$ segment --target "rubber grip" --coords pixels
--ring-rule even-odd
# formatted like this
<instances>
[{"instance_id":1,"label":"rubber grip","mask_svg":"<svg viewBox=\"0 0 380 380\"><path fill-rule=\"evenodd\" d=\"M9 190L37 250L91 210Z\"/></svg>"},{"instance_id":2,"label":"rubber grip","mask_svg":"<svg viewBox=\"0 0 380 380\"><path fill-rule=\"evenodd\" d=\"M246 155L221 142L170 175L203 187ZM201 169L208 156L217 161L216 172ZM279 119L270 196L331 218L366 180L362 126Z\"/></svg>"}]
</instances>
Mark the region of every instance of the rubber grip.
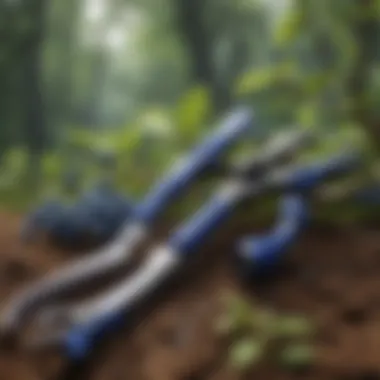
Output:
<instances>
[{"instance_id":1,"label":"rubber grip","mask_svg":"<svg viewBox=\"0 0 380 380\"><path fill-rule=\"evenodd\" d=\"M199 248L209 236L212 233L219 227L221 223L229 217L234 210L240 198L237 192L229 197L217 196L200 209L196 214L176 230L173 235L169 240L169 244L178 254L185 255L191 254Z\"/></svg>"},{"instance_id":2,"label":"rubber grip","mask_svg":"<svg viewBox=\"0 0 380 380\"><path fill-rule=\"evenodd\" d=\"M274 267L279 261L283 255L295 241L305 226L308 219L308 209L305 199L299 195L289 195L283 199L279 214L279 219L274 228L270 233L260 236L251 236L241 240L239 244L238 251L239 255L247 262L257 270Z\"/></svg>"},{"instance_id":3,"label":"rubber grip","mask_svg":"<svg viewBox=\"0 0 380 380\"><path fill-rule=\"evenodd\" d=\"M225 120L221 128L211 135L186 158L180 165L175 167L171 173L150 192L140 206L136 209L137 218L143 222L148 224L153 223L155 219L180 192L185 188L208 166L220 158L221 154L246 132L248 131L253 122L253 114L251 110L247 108L242 108L231 113Z\"/></svg>"},{"instance_id":4,"label":"rubber grip","mask_svg":"<svg viewBox=\"0 0 380 380\"><path fill-rule=\"evenodd\" d=\"M299 226L307 222L309 216L307 204L306 199L302 195L298 194L288 194L282 199L280 207L279 216L279 220L278 225L281 225L285 223L290 223L294 226Z\"/></svg>"},{"instance_id":5,"label":"rubber grip","mask_svg":"<svg viewBox=\"0 0 380 380\"><path fill-rule=\"evenodd\" d=\"M321 163L315 164L295 171L288 180L288 184L287 189L295 191L309 190L318 185L323 180L328 177L338 176L347 172L355 168L355 166L359 163L358 156L351 154L345 154L333 158Z\"/></svg>"},{"instance_id":6,"label":"rubber grip","mask_svg":"<svg viewBox=\"0 0 380 380\"><path fill-rule=\"evenodd\" d=\"M108 314L104 317L99 318L85 324L76 326L65 336L63 343L66 355L70 360L77 361L81 361L90 355L91 351L94 347L94 342L96 341L104 335L112 332L118 329L123 323L126 317L126 313L122 313L118 311L114 313Z\"/></svg>"}]
</instances>

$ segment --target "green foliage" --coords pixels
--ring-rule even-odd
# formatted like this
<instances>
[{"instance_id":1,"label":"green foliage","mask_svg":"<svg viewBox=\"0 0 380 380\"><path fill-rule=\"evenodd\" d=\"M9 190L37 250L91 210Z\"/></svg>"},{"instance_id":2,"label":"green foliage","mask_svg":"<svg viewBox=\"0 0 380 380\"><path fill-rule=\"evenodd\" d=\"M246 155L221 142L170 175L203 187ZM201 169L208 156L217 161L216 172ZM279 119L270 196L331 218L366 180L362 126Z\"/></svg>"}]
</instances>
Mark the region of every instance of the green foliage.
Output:
<instances>
[{"instance_id":1,"label":"green foliage","mask_svg":"<svg viewBox=\"0 0 380 380\"><path fill-rule=\"evenodd\" d=\"M280 337L286 338L303 337L312 336L315 332L315 326L312 325L308 319L302 316L296 315L285 315L278 321L277 326L277 330L276 334Z\"/></svg>"},{"instance_id":2,"label":"green foliage","mask_svg":"<svg viewBox=\"0 0 380 380\"><path fill-rule=\"evenodd\" d=\"M229 359L232 366L239 370L244 371L259 363L270 352L275 351L275 357L278 362L289 369L296 369L313 363L315 359L315 352L311 343L316 331L316 326L307 318L301 315L279 314L256 305L254 308L249 302L237 295L230 294L227 299L224 312L220 315L220 319L216 321L216 332L231 339L231 348L229 352Z\"/></svg>"},{"instance_id":3,"label":"green foliage","mask_svg":"<svg viewBox=\"0 0 380 380\"><path fill-rule=\"evenodd\" d=\"M291 370L295 370L302 369L309 366L313 364L316 355L315 350L311 345L302 343L304 344L293 344L288 346L284 348L280 355L280 363L286 368Z\"/></svg>"},{"instance_id":4,"label":"green foliage","mask_svg":"<svg viewBox=\"0 0 380 380\"><path fill-rule=\"evenodd\" d=\"M236 91L237 95L244 95L254 93L259 93L268 89L274 86L285 86L293 84L297 80L296 67L294 63L290 62L284 62L280 64L258 69L250 70L240 78L236 86Z\"/></svg>"},{"instance_id":5,"label":"green foliage","mask_svg":"<svg viewBox=\"0 0 380 380\"><path fill-rule=\"evenodd\" d=\"M22 172L23 169L25 169L28 158L28 156L26 150L22 148L19 148L15 147L10 150L5 154L4 161L4 169L5 167L7 172L8 171L14 173L18 173Z\"/></svg>"},{"instance_id":6,"label":"green foliage","mask_svg":"<svg viewBox=\"0 0 380 380\"><path fill-rule=\"evenodd\" d=\"M189 90L180 100L177 106L174 110L174 116L177 128L180 138L185 140L187 142L194 142L199 136L212 115L212 105L209 90L204 87L198 86Z\"/></svg>"},{"instance_id":7,"label":"green foliage","mask_svg":"<svg viewBox=\"0 0 380 380\"><path fill-rule=\"evenodd\" d=\"M115 181L120 189L140 197L175 159L191 149L221 115L216 115L215 90L231 93L231 105L243 98L256 109L260 126L269 134L288 125L298 125L329 136L310 154L309 159L318 158L350 144L366 149L375 141L380 115L377 104L380 93L379 63L370 58L363 64L360 57L367 57L365 49L379 51L375 32L370 23L379 19L380 2L376 0L367 8L358 0L294 0L275 30L270 22L276 10L269 10L268 2L256 0L210 0L198 8L205 13L198 18L206 23L200 50L184 44L193 37L184 34L176 18L176 6L182 2L158 1L107 1L107 9L95 22L79 11L84 3L72 0L64 2L55 0L49 4L42 57L44 73L39 80L44 93L51 140L49 148L40 158L43 181L41 192L59 191L61 175L70 165L81 170L84 186L102 175L94 158L99 151L113 151L118 160ZM0 51L0 73L4 83L1 94L0 116L1 120L0 147L4 153L0 188L15 192L27 170L28 152L23 146L26 133L24 91L24 52L34 51L29 36L39 26L33 14L34 10L24 2L11 6L5 2L0 7L0 27L9 38ZM126 39L116 48L106 40L116 30ZM365 84L363 91L353 90L352 77ZM198 79L195 74L207 64L206 76ZM246 150L256 149L258 144L247 143ZM57 150L60 146L68 147L76 152ZM365 110L366 119L358 115L358 110ZM194 67L198 61L203 62L201 67ZM371 31L361 35L362 29Z\"/></svg>"},{"instance_id":8,"label":"green foliage","mask_svg":"<svg viewBox=\"0 0 380 380\"><path fill-rule=\"evenodd\" d=\"M293 123L324 131L345 130L363 130L362 119L357 119L355 113L358 108L365 109L372 121L380 116L376 110L375 101L378 87L376 79L376 70L371 71L373 80L367 80L365 93L354 93L350 90L353 76L358 74L357 70L363 70L364 66L358 67L361 46L357 40L357 23L358 14L366 8L354 1L328 1L322 0L317 2L309 1L294 1L292 7L278 25L273 38L274 51L280 58L261 67L255 67L242 74L236 84L236 93L256 103L262 120L269 125L274 125L279 119L283 123ZM363 137L353 142L359 145L363 143ZM365 10L378 14L373 8ZM363 79L366 73L362 72Z\"/></svg>"},{"instance_id":9,"label":"green foliage","mask_svg":"<svg viewBox=\"0 0 380 380\"><path fill-rule=\"evenodd\" d=\"M274 36L274 43L279 46L286 46L297 38L300 34L305 26L305 21L302 12L298 9L289 12L287 16L282 20L280 24L275 31Z\"/></svg>"},{"instance_id":10,"label":"green foliage","mask_svg":"<svg viewBox=\"0 0 380 380\"><path fill-rule=\"evenodd\" d=\"M257 341L252 338L243 339L239 341L234 345L232 346L230 354L230 360L233 367L239 370L245 370L249 368L253 365L258 363L262 358L264 351L260 341Z\"/></svg>"},{"instance_id":11,"label":"green foliage","mask_svg":"<svg viewBox=\"0 0 380 380\"><path fill-rule=\"evenodd\" d=\"M226 305L228 312L222 315L220 320L217 321L216 327L218 332L225 334L235 333L242 329L250 329L252 326L252 317L254 309L250 304L246 302L242 299L237 297L233 294L228 294L223 301Z\"/></svg>"}]
</instances>

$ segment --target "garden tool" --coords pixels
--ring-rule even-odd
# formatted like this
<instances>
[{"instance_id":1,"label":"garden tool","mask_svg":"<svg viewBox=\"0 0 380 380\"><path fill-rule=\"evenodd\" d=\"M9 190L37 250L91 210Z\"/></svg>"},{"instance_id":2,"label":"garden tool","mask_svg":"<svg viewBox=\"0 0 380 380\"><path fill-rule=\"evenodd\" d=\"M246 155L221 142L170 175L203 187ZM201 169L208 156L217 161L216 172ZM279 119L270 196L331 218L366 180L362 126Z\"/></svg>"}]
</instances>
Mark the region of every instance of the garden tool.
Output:
<instances>
[{"instance_id":1,"label":"garden tool","mask_svg":"<svg viewBox=\"0 0 380 380\"><path fill-rule=\"evenodd\" d=\"M228 178L224 180L220 187L206 204L202 207L188 220L174 230L165 244L160 244L150 250L148 258L137 271L127 278L99 295L79 303L53 306L43 312L37 319L36 332L41 327L51 331L50 335L39 333L37 339L29 342L32 347L48 347L56 345L63 347L67 356L74 361L80 361L86 358L95 345L109 332L116 330L124 322L128 312L132 312L139 303L154 293L161 284L177 273L200 248L215 230L219 228L221 223L227 219L241 202L250 198L255 198L265 193L295 191L303 189L306 183L310 183L313 176L309 173L314 173L314 178L326 175L333 170L340 171L353 167L357 160L358 156L344 154L338 161L342 166L335 165L335 170L331 168L331 160L319 164L318 176L314 166L277 168L269 170L263 177L252 179L247 176Z\"/></svg>"},{"instance_id":2,"label":"garden tool","mask_svg":"<svg viewBox=\"0 0 380 380\"><path fill-rule=\"evenodd\" d=\"M209 166L218 161L226 150L242 136L248 132L254 120L251 110L245 107L241 107L228 114L220 128L206 138L194 151L177 163L167 175L148 194L134 212L134 217L123 225L114 239L105 246L88 255L81 259L29 286L9 302L0 318L0 331L8 334L14 332L28 313L32 311L40 305L58 296L62 293L72 290L95 279L100 275L109 271L117 269L129 260L136 247L148 237L150 228L154 225L158 217L172 202L186 188Z\"/></svg>"}]
</instances>

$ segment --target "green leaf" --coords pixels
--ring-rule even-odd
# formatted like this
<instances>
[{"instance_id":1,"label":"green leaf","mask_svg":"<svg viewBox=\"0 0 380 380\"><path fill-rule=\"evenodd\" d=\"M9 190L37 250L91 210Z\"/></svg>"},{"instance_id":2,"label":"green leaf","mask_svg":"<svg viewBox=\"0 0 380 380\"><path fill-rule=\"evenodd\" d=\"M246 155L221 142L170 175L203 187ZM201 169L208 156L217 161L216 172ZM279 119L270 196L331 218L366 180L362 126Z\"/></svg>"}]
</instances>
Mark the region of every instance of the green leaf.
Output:
<instances>
[{"instance_id":1,"label":"green leaf","mask_svg":"<svg viewBox=\"0 0 380 380\"><path fill-rule=\"evenodd\" d=\"M303 81L303 88L305 92L308 96L318 94L322 92L324 88L325 88L329 85L336 74L330 70L323 70L323 72L316 72L307 76Z\"/></svg>"},{"instance_id":2,"label":"green leaf","mask_svg":"<svg viewBox=\"0 0 380 380\"><path fill-rule=\"evenodd\" d=\"M15 147L10 150L5 154L4 161L4 166L7 170L19 172L23 170L26 166L28 158L28 156L27 151L23 148L19 148Z\"/></svg>"},{"instance_id":3,"label":"green leaf","mask_svg":"<svg viewBox=\"0 0 380 380\"><path fill-rule=\"evenodd\" d=\"M304 127L310 128L316 126L316 124L318 120L318 107L315 102L307 102L299 107L296 111L296 119L298 123Z\"/></svg>"},{"instance_id":4,"label":"green leaf","mask_svg":"<svg viewBox=\"0 0 380 380\"><path fill-rule=\"evenodd\" d=\"M284 61L283 63L262 68L257 68L247 72L240 77L235 86L235 91L237 95L242 95L258 93L271 88L276 88L281 85L288 84L294 84L297 77L297 66L295 62L289 61Z\"/></svg>"},{"instance_id":5,"label":"green leaf","mask_svg":"<svg viewBox=\"0 0 380 380\"><path fill-rule=\"evenodd\" d=\"M359 124L352 122L342 123L339 127L339 135L341 143L346 146L350 145L354 146L358 148L363 148L367 146L369 142L368 140L368 136L365 130Z\"/></svg>"},{"instance_id":6,"label":"green leaf","mask_svg":"<svg viewBox=\"0 0 380 380\"><path fill-rule=\"evenodd\" d=\"M289 43L295 39L300 33L302 26L303 19L301 11L294 11L290 12L277 29L275 35L274 39L275 43L281 46Z\"/></svg>"},{"instance_id":7,"label":"green leaf","mask_svg":"<svg viewBox=\"0 0 380 380\"><path fill-rule=\"evenodd\" d=\"M93 145L96 139L93 133L87 130L73 129L68 132L68 142L73 145L79 147L88 147L92 145Z\"/></svg>"},{"instance_id":8,"label":"green leaf","mask_svg":"<svg viewBox=\"0 0 380 380\"><path fill-rule=\"evenodd\" d=\"M275 75L275 71L271 68L265 68L259 69L252 70L244 74L237 82L235 92L236 90L237 95L243 95L251 93L256 93L261 91L268 87L274 85L276 79Z\"/></svg>"},{"instance_id":9,"label":"green leaf","mask_svg":"<svg viewBox=\"0 0 380 380\"><path fill-rule=\"evenodd\" d=\"M238 327L237 320L232 317L232 315L228 314L224 314L217 319L215 326L216 333L219 335L228 335L236 331Z\"/></svg>"},{"instance_id":10,"label":"green leaf","mask_svg":"<svg viewBox=\"0 0 380 380\"><path fill-rule=\"evenodd\" d=\"M192 89L181 99L177 108L175 111L175 121L178 127L178 132L182 135L192 140L198 136L202 130L204 125L207 123L209 118L212 114L212 104L208 89L202 86L197 86Z\"/></svg>"},{"instance_id":11,"label":"green leaf","mask_svg":"<svg viewBox=\"0 0 380 380\"><path fill-rule=\"evenodd\" d=\"M302 343L300 344L293 344L288 346L283 349L280 355L280 363L286 368L291 370L295 370L307 367L313 364L315 360L316 355L315 350L311 345Z\"/></svg>"},{"instance_id":12,"label":"green leaf","mask_svg":"<svg viewBox=\"0 0 380 380\"><path fill-rule=\"evenodd\" d=\"M271 338L276 334L276 330L278 317L274 311L262 309L257 312L256 321L256 327L261 335L266 337L267 338Z\"/></svg>"},{"instance_id":13,"label":"green leaf","mask_svg":"<svg viewBox=\"0 0 380 380\"><path fill-rule=\"evenodd\" d=\"M147 110L142 113L138 119L139 128L143 131L145 135L149 135L153 137L162 139L166 139L171 137L173 133L173 123L170 114L163 109L155 107Z\"/></svg>"},{"instance_id":14,"label":"green leaf","mask_svg":"<svg viewBox=\"0 0 380 380\"><path fill-rule=\"evenodd\" d=\"M230 360L233 367L239 370L246 370L251 366L256 364L262 359L264 352L264 348L260 341L258 341L252 338L246 338L248 339L241 340L237 342L231 347L230 356Z\"/></svg>"},{"instance_id":15,"label":"green leaf","mask_svg":"<svg viewBox=\"0 0 380 380\"><path fill-rule=\"evenodd\" d=\"M300 316L283 316L278 318L277 325L277 333L280 337L285 338L294 338L310 336L314 333L315 329L314 325L310 322L308 318Z\"/></svg>"},{"instance_id":16,"label":"green leaf","mask_svg":"<svg viewBox=\"0 0 380 380\"><path fill-rule=\"evenodd\" d=\"M243 329L252 327L253 323L255 319L255 312L253 308L247 301L240 297L236 295L229 295L226 299L226 305L228 314L236 328Z\"/></svg>"},{"instance_id":17,"label":"green leaf","mask_svg":"<svg viewBox=\"0 0 380 380\"><path fill-rule=\"evenodd\" d=\"M127 128L125 129L117 135L115 143L116 149L119 153L127 153L129 154L133 152L138 147L142 140L142 134L140 129L131 127L132 128Z\"/></svg>"},{"instance_id":18,"label":"green leaf","mask_svg":"<svg viewBox=\"0 0 380 380\"><path fill-rule=\"evenodd\" d=\"M42 168L44 175L50 178L53 176L57 176L61 173L63 164L62 159L59 155L53 153L49 153L44 155L42 159Z\"/></svg>"},{"instance_id":19,"label":"green leaf","mask_svg":"<svg viewBox=\"0 0 380 380\"><path fill-rule=\"evenodd\" d=\"M251 12L254 13L262 9L262 3L261 3L257 0L237 0L236 3L231 3L235 9L236 7L240 12L249 13Z\"/></svg>"}]
</instances>

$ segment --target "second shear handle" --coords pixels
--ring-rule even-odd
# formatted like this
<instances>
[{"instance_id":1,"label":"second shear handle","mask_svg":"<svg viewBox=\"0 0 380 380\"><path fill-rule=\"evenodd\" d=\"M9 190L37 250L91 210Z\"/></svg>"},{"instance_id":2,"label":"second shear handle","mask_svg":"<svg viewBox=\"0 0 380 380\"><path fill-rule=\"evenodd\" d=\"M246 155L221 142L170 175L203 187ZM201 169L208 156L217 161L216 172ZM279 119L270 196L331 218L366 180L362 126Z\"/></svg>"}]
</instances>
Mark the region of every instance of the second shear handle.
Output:
<instances>
[{"instance_id":1,"label":"second shear handle","mask_svg":"<svg viewBox=\"0 0 380 380\"><path fill-rule=\"evenodd\" d=\"M224 187L220 193L209 203L198 211L192 218L177 229L169 240L169 245L173 247L175 251L182 255L186 255L191 254L198 249L216 228L231 214L241 198L244 194L244 185L238 182L231 182L231 184Z\"/></svg>"},{"instance_id":2,"label":"second shear handle","mask_svg":"<svg viewBox=\"0 0 380 380\"><path fill-rule=\"evenodd\" d=\"M320 184L321 181L331 177L343 174L352 170L360 164L359 155L354 152L350 153L344 153L331 158L325 161L306 166L295 171L293 175L289 177L287 187L289 190L300 191L309 190Z\"/></svg>"},{"instance_id":3,"label":"second shear handle","mask_svg":"<svg viewBox=\"0 0 380 380\"><path fill-rule=\"evenodd\" d=\"M250 275L253 269L257 273L275 267L289 247L293 244L305 226L308 219L308 209L306 200L301 194L289 194L281 201L279 217L275 227L268 234L247 237L241 240L238 245L238 257L241 263L242 271Z\"/></svg>"}]
</instances>

